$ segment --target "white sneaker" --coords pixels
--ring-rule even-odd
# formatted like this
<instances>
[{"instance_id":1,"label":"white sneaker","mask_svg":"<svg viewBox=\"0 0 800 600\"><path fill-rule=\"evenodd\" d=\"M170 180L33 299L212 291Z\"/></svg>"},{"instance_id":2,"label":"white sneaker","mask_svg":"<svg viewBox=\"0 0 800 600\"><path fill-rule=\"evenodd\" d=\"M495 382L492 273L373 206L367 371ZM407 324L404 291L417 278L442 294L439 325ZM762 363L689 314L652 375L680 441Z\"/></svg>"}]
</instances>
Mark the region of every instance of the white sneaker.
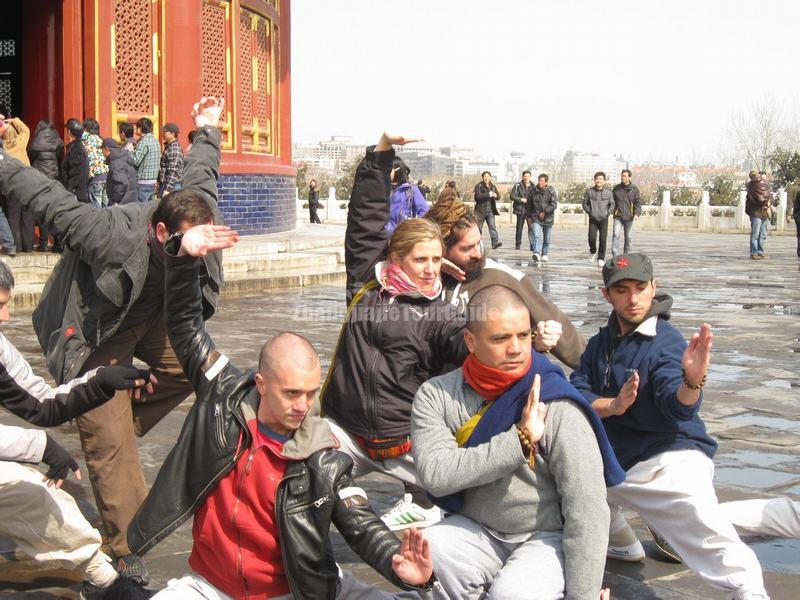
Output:
<instances>
[{"instance_id":1,"label":"white sneaker","mask_svg":"<svg viewBox=\"0 0 800 600\"><path fill-rule=\"evenodd\" d=\"M541 257L540 256L538 253L534 252L532 257L534 262L539 262Z\"/></svg>"},{"instance_id":2,"label":"white sneaker","mask_svg":"<svg viewBox=\"0 0 800 600\"><path fill-rule=\"evenodd\" d=\"M429 509L425 509L420 507L413 502L411 494L406 493L388 512L380 517L391 531L397 531L406 529L411 527L424 528L439 522L442 518L442 510L435 506Z\"/></svg>"},{"instance_id":3,"label":"white sneaker","mask_svg":"<svg viewBox=\"0 0 800 600\"><path fill-rule=\"evenodd\" d=\"M628 562L639 562L645 560L645 553L642 545L629 525L626 525L625 529L609 536L609 542L607 550L607 557L613 559Z\"/></svg>"},{"instance_id":4,"label":"white sneaker","mask_svg":"<svg viewBox=\"0 0 800 600\"><path fill-rule=\"evenodd\" d=\"M541 259L543 263L544 262L548 262L549 260L548 256L547 255L543 255Z\"/></svg>"},{"instance_id":5,"label":"white sneaker","mask_svg":"<svg viewBox=\"0 0 800 600\"><path fill-rule=\"evenodd\" d=\"M597 255L595 254L590 254L589 258L589 262L591 263L595 263L597 260Z\"/></svg>"},{"instance_id":6,"label":"white sneaker","mask_svg":"<svg viewBox=\"0 0 800 600\"><path fill-rule=\"evenodd\" d=\"M604 266L605 262L606 261L598 259L597 262L598 267L601 268Z\"/></svg>"}]
</instances>

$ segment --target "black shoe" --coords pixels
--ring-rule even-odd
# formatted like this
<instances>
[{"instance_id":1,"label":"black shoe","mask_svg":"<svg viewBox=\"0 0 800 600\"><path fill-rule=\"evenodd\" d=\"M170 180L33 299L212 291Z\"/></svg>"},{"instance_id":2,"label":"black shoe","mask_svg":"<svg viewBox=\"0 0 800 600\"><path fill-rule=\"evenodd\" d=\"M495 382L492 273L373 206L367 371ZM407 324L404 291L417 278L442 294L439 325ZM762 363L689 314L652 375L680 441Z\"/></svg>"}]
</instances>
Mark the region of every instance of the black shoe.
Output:
<instances>
[{"instance_id":1,"label":"black shoe","mask_svg":"<svg viewBox=\"0 0 800 600\"><path fill-rule=\"evenodd\" d=\"M521 245L517 244L519 245L515 245L515 250L519 250L521 249Z\"/></svg>"},{"instance_id":2,"label":"black shoe","mask_svg":"<svg viewBox=\"0 0 800 600\"><path fill-rule=\"evenodd\" d=\"M497 243L492 245L492 248L495 249L496 249L502 246L502 242L497 242Z\"/></svg>"},{"instance_id":3,"label":"black shoe","mask_svg":"<svg viewBox=\"0 0 800 600\"><path fill-rule=\"evenodd\" d=\"M48 252L48 248L46 247L38 246L33 250L36 252L44 253Z\"/></svg>"},{"instance_id":4,"label":"black shoe","mask_svg":"<svg viewBox=\"0 0 800 600\"><path fill-rule=\"evenodd\" d=\"M146 587L149 582L149 572L146 564L143 558L135 554L129 554L118 558L117 570L120 574L134 582Z\"/></svg>"},{"instance_id":5,"label":"black shoe","mask_svg":"<svg viewBox=\"0 0 800 600\"><path fill-rule=\"evenodd\" d=\"M143 600L151 598L156 592L147 589L142 585L131 579L121 576L110 586L106 588L100 588L87 581L84 581L79 596L79 600L117 600L121 599L130 600Z\"/></svg>"}]
</instances>

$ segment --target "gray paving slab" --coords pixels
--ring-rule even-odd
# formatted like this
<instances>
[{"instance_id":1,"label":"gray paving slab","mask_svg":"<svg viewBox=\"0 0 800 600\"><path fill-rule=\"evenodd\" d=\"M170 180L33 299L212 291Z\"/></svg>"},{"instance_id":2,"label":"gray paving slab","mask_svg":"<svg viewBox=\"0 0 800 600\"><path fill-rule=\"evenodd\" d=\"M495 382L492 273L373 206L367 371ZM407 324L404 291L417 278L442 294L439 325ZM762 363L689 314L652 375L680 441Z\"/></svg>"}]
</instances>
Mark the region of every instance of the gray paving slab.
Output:
<instances>
[{"instance_id":1,"label":"gray paving slab","mask_svg":"<svg viewBox=\"0 0 800 600\"><path fill-rule=\"evenodd\" d=\"M797 392L800 387L800 304L799 265L795 253L795 240L787 236L767 238L768 261L749 261L746 235L634 231L635 247L652 255L660 289L674 295L673 323L688 337L704 322L710 322L715 334L713 360L702 411L710 429L719 439L717 491L722 500L789 494L800 499L800 407ZM336 285L261 292L246 298L223 298L217 316L208 324L219 348L239 365L255 365L259 347L269 336L283 330L297 330L315 342L327 370L344 310L342 286ZM528 252L513 251L513 229L500 229L504 247L491 255L528 273L539 290L553 299L588 337L607 321L608 309L600 292L601 277L597 267L589 264L584 231L554 231L549 265L535 267ZM649 557L639 566L609 561L605 578L615 598L716 599L724 596L705 585L685 567L660 561L641 520L631 513L630 521L644 542ZM0 596L7 598L76 598L77 585L64 571L31 568L30 561L9 561L14 549L0 539L0 580L17 583L0 583ZM800 582L799 548L795 540L749 540L763 565L768 589L773 599L795 599ZM185 524L148 555L156 587L186 570L191 541L191 523ZM191 402L190 398L139 442L146 479L152 482L177 433ZM30 322L30 315L19 312L3 330L43 376L47 375ZM362 481L379 513L391 506L403 488L385 476L371 475ZM337 557L346 568L386 589L392 589L354 555L336 532L332 532ZM100 525L86 478L67 487L91 522ZM80 446L75 428L67 424L56 429L56 436L79 457ZM777 479L766 491L757 478L766 473ZM0 423L20 424L14 417L0 410Z\"/></svg>"}]
</instances>

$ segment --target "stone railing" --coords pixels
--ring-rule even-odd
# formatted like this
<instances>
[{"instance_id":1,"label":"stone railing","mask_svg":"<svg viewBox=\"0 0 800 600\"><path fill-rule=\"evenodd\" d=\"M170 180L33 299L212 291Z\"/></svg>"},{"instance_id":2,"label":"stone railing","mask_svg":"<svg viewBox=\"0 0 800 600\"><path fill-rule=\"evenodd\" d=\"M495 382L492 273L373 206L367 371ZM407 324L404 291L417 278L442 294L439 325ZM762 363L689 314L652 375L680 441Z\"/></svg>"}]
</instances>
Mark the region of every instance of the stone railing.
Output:
<instances>
[{"instance_id":1,"label":"stone railing","mask_svg":"<svg viewBox=\"0 0 800 600\"><path fill-rule=\"evenodd\" d=\"M636 219L636 227L640 229L684 231L744 231L750 229L750 220L744 211L746 192L739 192L738 206L709 206L709 191L703 191L700 204L695 206L672 206L669 191L663 191L661 206L647 205L642 206L642 215ZM567 204L559 203L555 216L555 227L564 229L588 227L588 217L582 210L580 204ZM346 200L338 200L335 196L335 188L330 187L327 198L319 198L323 207L317 213L324 222L345 222L347 217ZM781 189L777 208L777 223L776 230L780 232L786 230L787 192ZM497 218L497 224L515 224L515 215L511 212L511 202L502 202L497 205L501 213ZM308 222L308 213L307 202L297 197L297 213L299 222Z\"/></svg>"}]
</instances>

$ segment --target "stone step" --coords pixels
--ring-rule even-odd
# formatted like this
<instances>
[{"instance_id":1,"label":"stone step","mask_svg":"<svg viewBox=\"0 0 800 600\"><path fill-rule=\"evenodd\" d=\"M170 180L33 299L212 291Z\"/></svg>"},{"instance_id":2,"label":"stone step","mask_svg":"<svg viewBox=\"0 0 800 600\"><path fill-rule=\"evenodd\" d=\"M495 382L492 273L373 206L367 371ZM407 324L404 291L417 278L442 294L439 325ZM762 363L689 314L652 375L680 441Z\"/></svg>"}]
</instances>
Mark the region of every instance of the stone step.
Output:
<instances>
[{"instance_id":1,"label":"stone step","mask_svg":"<svg viewBox=\"0 0 800 600\"><path fill-rule=\"evenodd\" d=\"M260 254L248 256L225 257L224 266L226 281L237 279L254 273L269 272L277 275L290 274L296 270L313 269L320 271L328 271L336 269L338 265L343 264L343 248L341 251L335 250L322 251L318 250L305 252L289 252L274 254Z\"/></svg>"},{"instance_id":2,"label":"stone step","mask_svg":"<svg viewBox=\"0 0 800 600\"><path fill-rule=\"evenodd\" d=\"M346 272L343 264L327 271L321 271L317 269L296 269L282 273L277 273L270 271L248 273L246 277L231 279L226 279L226 284L222 292L223 298L230 297L236 297L257 296L269 290L296 287L303 287L315 285L344 285L346 278Z\"/></svg>"}]
</instances>

